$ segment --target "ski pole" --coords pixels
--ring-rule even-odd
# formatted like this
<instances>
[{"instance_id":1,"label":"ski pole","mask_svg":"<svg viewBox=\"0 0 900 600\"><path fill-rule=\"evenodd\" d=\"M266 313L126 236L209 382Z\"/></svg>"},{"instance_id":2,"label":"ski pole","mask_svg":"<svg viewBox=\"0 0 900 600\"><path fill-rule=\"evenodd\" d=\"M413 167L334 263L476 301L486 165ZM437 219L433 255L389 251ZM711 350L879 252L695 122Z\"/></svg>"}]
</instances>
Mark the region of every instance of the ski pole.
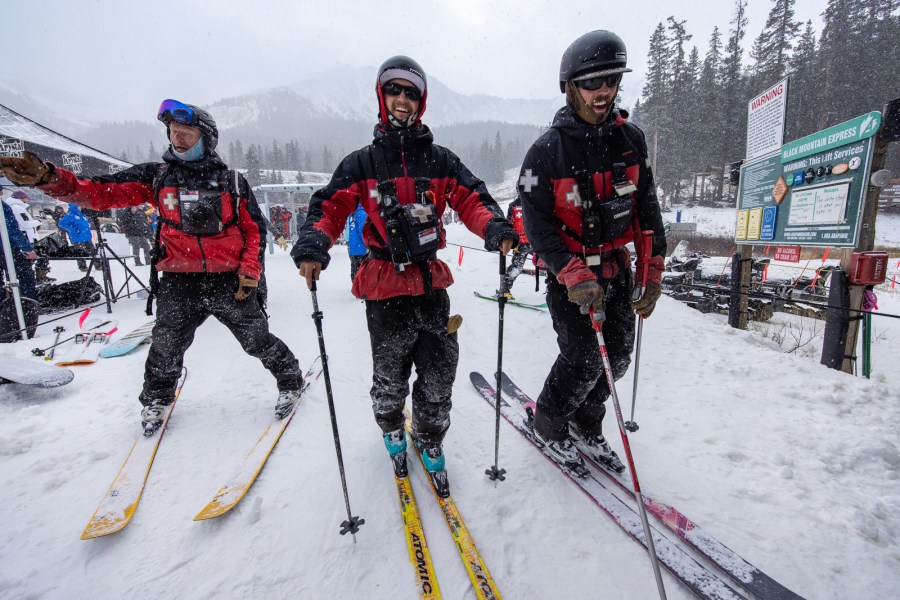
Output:
<instances>
[{"instance_id":1,"label":"ski pole","mask_svg":"<svg viewBox=\"0 0 900 600\"><path fill-rule=\"evenodd\" d=\"M646 539L646 543L658 589L660 600L667 600L651 530L643 500L638 478L619 401L617 395L611 366L602 330L602 321L594 320L594 312L592 308L590 314L592 327L596 332L604 370L610 390L610 396L613 403L626 457L629 467L636 502L640 510L640 514Z\"/></svg>"},{"instance_id":2,"label":"ski pole","mask_svg":"<svg viewBox=\"0 0 900 600\"><path fill-rule=\"evenodd\" d=\"M652 250L652 242L653 230L646 230L642 232L642 244L638 259L638 263L643 265L642 279L639 287L635 286L632 293L632 301L636 301L641 299L645 293L649 271L647 267L649 262ZM642 334L644 318L640 315L637 327L634 376L632 396L631 415L631 420L625 422L624 427L631 432L635 432L640 428L634 420L638 386L638 380Z\"/></svg>"},{"instance_id":3,"label":"ski pole","mask_svg":"<svg viewBox=\"0 0 900 600\"><path fill-rule=\"evenodd\" d=\"M328 403L339 470L347 514L347 520L342 522L340 534L344 535L349 532L356 544L355 535L361 525L365 523L364 519L357 516L352 516L347 486L334 404L324 340L322 324L323 314L319 309L317 299L317 289L315 280L312 280L311 293L314 311L312 317L316 325Z\"/></svg>"},{"instance_id":4,"label":"ski pole","mask_svg":"<svg viewBox=\"0 0 900 600\"><path fill-rule=\"evenodd\" d=\"M55 354L55 347L59 341L59 338L62 332L66 330L62 325L55 327L53 331L56 333L54 344L55 345L50 347L50 354L43 359L48 361L52 360Z\"/></svg>"},{"instance_id":5,"label":"ski pole","mask_svg":"<svg viewBox=\"0 0 900 600\"><path fill-rule=\"evenodd\" d=\"M501 251L499 265L499 272L501 276L501 282L498 299L499 311L498 356L498 363L496 376L495 399L496 414L495 425L495 460L493 465L485 472L491 481L504 481L506 470L498 468L499 460L499 438L501 410L501 389L503 342L504 312L509 285L505 278L506 270L506 257Z\"/></svg>"}]
</instances>

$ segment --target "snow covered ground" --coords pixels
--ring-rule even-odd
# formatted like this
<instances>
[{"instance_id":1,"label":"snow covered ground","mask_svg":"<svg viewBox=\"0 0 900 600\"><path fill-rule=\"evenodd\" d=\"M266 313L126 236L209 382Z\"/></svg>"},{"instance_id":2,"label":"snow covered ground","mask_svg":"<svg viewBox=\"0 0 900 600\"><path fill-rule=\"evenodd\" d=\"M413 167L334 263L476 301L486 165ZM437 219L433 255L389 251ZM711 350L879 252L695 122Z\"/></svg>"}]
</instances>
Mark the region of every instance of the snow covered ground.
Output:
<instances>
[{"instance_id":1,"label":"snow covered ground","mask_svg":"<svg viewBox=\"0 0 900 600\"><path fill-rule=\"evenodd\" d=\"M158 454L145 494L131 524L119 534L87 542L78 538L139 432L138 400L146 349L78 369L71 385L51 391L4 384L0 392L0 599L325 598L395 599L416 597L391 470L368 400L371 367L363 304L351 296L346 248L336 247L318 292L353 513L366 518L356 542L337 533L345 516L323 381L314 384L258 481L232 513L208 522L191 521L256 440L273 409L276 385L257 362L244 354L224 327L212 320L201 327L186 359L189 377ZM759 568L807 599L890 598L900 586L900 453L897 440L900 417L900 322L883 317L874 351L875 372L872 381L826 369L815 358L786 354L760 332L731 330L718 315L704 315L664 296L645 328L636 419L641 427L630 439L645 492L676 507ZM501 428L500 466L508 470L507 481L495 485L483 475L494 456L494 412L469 385L468 372L492 373L496 366L498 305L473 297L472 290L493 293L498 280L496 255L467 249L458 268L458 246L440 253L453 267L456 283L450 290L453 311L464 317L451 427L445 445L453 495L505 599L611 598L643 600L658 597L647 554L504 422ZM286 252L268 256L271 326L307 366L319 354L310 297ZM557 352L549 315L508 305L505 315L504 370L535 396ZM475 596L422 472L411 462L414 487L444 598L471 599ZM112 312L124 332L146 321L142 300L122 300ZM0 346L0 354L29 359L31 348L51 345L54 334L45 326L36 339ZM543 301L530 278L522 276L512 292L522 301ZM449 240L479 248L482 242L460 225L450 225ZM900 296L879 289L881 312L900 315ZM693 597L671 575L663 573L670 599ZM72 262L55 262L53 275L63 280L78 275ZM630 411L631 371L617 386L626 412ZM623 453L610 413L606 429L614 448ZM71 333L77 329L75 316L62 322Z\"/></svg>"}]
</instances>

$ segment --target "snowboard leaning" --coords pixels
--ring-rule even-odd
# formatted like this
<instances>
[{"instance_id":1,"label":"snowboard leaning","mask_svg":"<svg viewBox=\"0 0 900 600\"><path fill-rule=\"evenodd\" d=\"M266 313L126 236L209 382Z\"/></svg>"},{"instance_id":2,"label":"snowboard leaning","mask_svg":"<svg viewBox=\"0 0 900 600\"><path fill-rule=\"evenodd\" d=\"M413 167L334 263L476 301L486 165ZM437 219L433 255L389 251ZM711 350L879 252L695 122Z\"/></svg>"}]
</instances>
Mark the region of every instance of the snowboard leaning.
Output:
<instances>
[{"instance_id":1,"label":"snowboard leaning","mask_svg":"<svg viewBox=\"0 0 900 600\"><path fill-rule=\"evenodd\" d=\"M155 320L151 320L130 332L112 344L104 346L100 351L99 355L103 358L109 358L122 356L128 354L140 345L149 341L150 339Z\"/></svg>"},{"instance_id":2,"label":"snowboard leaning","mask_svg":"<svg viewBox=\"0 0 900 600\"><path fill-rule=\"evenodd\" d=\"M68 369L63 369L49 365L11 357L0 357L0 383L14 383L43 388L59 387L68 384L74 377L74 373Z\"/></svg>"}]
</instances>

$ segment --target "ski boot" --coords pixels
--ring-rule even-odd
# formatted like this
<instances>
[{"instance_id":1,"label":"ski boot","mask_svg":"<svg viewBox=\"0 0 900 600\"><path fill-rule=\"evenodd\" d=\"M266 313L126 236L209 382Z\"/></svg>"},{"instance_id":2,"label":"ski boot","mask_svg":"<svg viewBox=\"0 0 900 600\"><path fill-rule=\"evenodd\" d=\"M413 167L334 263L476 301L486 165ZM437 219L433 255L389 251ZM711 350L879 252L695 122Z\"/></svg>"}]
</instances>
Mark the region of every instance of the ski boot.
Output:
<instances>
[{"instance_id":1,"label":"ski boot","mask_svg":"<svg viewBox=\"0 0 900 600\"><path fill-rule=\"evenodd\" d=\"M450 493L449 482L445 465L445 459L441 442L426 442L416 441L416 445L426 470L431 478L436 494L441 498L450 498Z\"/></svg>"},{"instance_id":2,"label":"ski boot","mask_svg":"<svg viewBox=\"0 0 900 600\"><path fill-rule=\"evenodd\" d=\"M282 390L279 393L276 403L275 412L276 420L281 420L290 414L301 395L301 390Z\"/></svg>"},{"instance_id":3,"label":"ski boot","mask_svg":"<svg viewBox=\"0 0 900 600\"><path fill-rule=\"evenodd\" d=\"M398 429L393 431L383 434L383 439L391 459L394 471L396 477L402 478L408 476L407 463L407 445L404 429Z\"/></svg>"},{"instance_id":4,"label":"ski boot","mask_svg":"<svg viewBox=\"0 0 900 600\"><path fill-rule=\"evenodd\" d=\"M162 424L165 411L169 404L158 399L143 407L141 414L143 433L144 437L152 437L158 431Z\"/></svg>"},{"instance_id":5,"label":"ski boot","mask_svg":"<svg viewBox=\"0 0 900 600\"><path fill-rule=\"evenodd\" d=\"M583 459L576 449L572 439L568 437L562 440L545 440L537 430L533 430L535 439L541 444L545 452L552 458L563 466L574 475L581 478L587 477L589 473Z\"/></svg>"},{"instance_id":6,"label":"ski boot","mask_svg":"<svg viewBox=\"0 0 900 600\"><path fill-rule=\"evenodd\" d=\"M624 472L625 466L614 451L610 447L606 439L602 434L592 435L584 435L575 423L569 423L569 429L570 433L576 444L579 448L591 458L603 466L618 473Z\"/></svg>"}]
</instances>

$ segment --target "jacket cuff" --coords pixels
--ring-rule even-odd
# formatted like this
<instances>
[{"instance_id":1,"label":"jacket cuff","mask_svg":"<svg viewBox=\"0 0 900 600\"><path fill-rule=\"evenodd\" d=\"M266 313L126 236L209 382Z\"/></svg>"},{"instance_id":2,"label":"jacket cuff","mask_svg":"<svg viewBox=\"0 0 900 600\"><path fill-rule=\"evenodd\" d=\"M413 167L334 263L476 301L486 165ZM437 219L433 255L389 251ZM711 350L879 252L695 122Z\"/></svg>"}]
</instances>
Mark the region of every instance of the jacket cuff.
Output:
<instances>
[{"instance_id":1,"label":"jacket cuff","mask_svg":"<svg viewBox=\"0 0 900 600\"><path fill-rule=\"evenodd\" d=\"M557 280L568 288L570 288L578 284L586 281L597 280L597 277L579 257L573 257L560 272L556 274Z\"/></svg>"},{"instance_id":2,"label":"jacket cuff","mask_svg":"<svg viewBox=\"0 0 900 600\"><path fill-rule=\"evenodd\" d=\"M647 275L647 281L661 284L662 275L665 270L664 258L662 255L652 256L646 265L640 262L636 265L635 278L636 285L643 286L645 268Z\"/></svg>"}]
</instances>

